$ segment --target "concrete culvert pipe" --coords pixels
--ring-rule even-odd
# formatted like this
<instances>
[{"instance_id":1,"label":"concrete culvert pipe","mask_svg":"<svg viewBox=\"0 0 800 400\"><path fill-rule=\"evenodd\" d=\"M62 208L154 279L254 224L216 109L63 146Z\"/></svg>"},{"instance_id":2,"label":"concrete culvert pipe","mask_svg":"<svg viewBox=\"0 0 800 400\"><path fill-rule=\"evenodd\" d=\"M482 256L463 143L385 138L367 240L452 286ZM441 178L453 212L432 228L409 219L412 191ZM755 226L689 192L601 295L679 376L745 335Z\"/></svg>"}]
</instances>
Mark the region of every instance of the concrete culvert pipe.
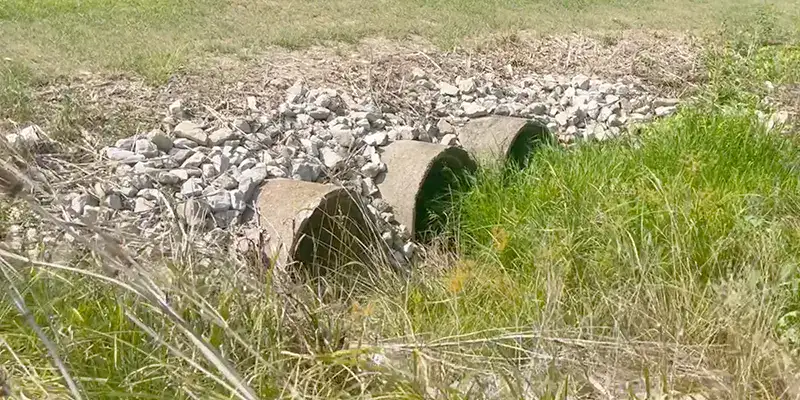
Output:
<instances>
[{"instance_id":1,"label":"concrete culvert pipe","mask_svg":"<svg viewBox=\"0 0 800 400\"><path fill-rule=\"evenodd\" d=\"M469 121L459 132L459 139L463 147L479 161L483 163L491 163L508 161L520 166L526 165L533 152L539 146L556 143L555 136L543 125L539 122L522 118L499 116L490 116Z\"/></svg>"},{"instance_id":2,"label":"concrete culvert pipe","mask_svg":"<svg viewBox=\"0 0 800 400\"><path fill-rule=\"evenodd\" d=\"M361 201L346 189L334 186L287 179L274 179L266 182L260 189L256 204L261 224L268 235L266 249L270 264L294 275L301 272L316 276L325 275L332 271L339 273L344 268L361 268L374 262L380 241L367 222Z\"/></svg>"},{"instance_id":3,"label":"concrete culvert pipe","mask_svg":"<svg viewBox=\"0 0 800 400\"><path fill-rule=\"evenodd\" d=\"M407 227L415 239L425 241L440 230L442 222L441 218L449 205L452 191L457 190L469 181L468 177L476 171L477 165L467 152L460 148L415 141L397 141L386 147L381 159L387 164L387 172L384 178L377 182L382 198L392 206L396 220Z\"/></svg>"}]
</instances>

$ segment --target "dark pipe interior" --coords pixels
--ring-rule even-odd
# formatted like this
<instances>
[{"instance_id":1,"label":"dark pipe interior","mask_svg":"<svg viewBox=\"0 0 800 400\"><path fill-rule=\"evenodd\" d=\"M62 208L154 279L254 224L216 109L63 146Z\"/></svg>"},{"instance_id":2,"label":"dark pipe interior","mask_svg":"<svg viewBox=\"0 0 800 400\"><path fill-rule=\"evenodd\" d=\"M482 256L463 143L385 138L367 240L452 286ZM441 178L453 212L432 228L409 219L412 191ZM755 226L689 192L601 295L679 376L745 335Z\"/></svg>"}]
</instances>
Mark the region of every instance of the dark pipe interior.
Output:
<instances>
[{"instance_id":1,"label":"dark pipe interior","mask_svg":"<svg viewBox=\"0 0 800 400\"><path fill-rule=\"evenodd\" d=\"M477 168L468 156L459 157L451 154L445 154L434 161L416 199L415 232L416 238L423 242L428 242L443 231L447 222L446 218L452 204L452 197L455 192L466 190L471 183L471 177Z\"/></svg>"},{"instance_id":2,"label":"dark pipe interior","mask_svg":"<svg viewBox=\"0 0 800 400\"><path fill-rule=\"evenodd\" d=\"M543 146L555 145L556 141L555 136L543 125L536 123L529 123L524 126L515 139L508 152L507 162L518 168L526 168L531 158L537 149Z\"/></svg>"}]
</instances>

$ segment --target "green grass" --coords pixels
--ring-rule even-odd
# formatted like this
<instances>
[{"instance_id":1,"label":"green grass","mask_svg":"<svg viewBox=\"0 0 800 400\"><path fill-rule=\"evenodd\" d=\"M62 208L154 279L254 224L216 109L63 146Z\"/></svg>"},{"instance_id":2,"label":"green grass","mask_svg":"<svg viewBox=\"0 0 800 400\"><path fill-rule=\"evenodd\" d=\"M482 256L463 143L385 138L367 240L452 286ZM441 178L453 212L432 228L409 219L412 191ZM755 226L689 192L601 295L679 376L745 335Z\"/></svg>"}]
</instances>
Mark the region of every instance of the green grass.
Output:
<instances>
[{"instance_id":1,"label":"green grass","mask_svg":"<svg viewBox=\"0 0 800 400\"><path fill-rule=\"evenodd\" d=\"M480 369L509 381L506 396L524 386L523 375L540 395L586 390L585 374L616 374L622 381L638 381L652 375L651 389L706 393L727 398L778 398L796 370L775 361L799 351L797 316L800 311L800 145L794 139L766 133L750 112L738 116L690 108L678 116L645 129L640 138L602 144L587 144L570 151L547 148L539 152L528 169L518 172L483 170L474 187L459 200L453 227L461 247L458 260L416 270L409 281L388 273L373 277L369 284L355 284L349 297L319 299L313 288L300 288L287 297L268 290L269 285L218 272L233 268L224 264L174 264L155 276L175 310L199 336L221 351L259 396L269 398L294 391L314 398L344 398L383 394L389 398L423 398L471 375L453 365ZM228 398L228 390L209 376L221 376L170 319L144 298L90 277L46 267L19 267L8 278L22 293L37 322L58 347L69 370L88 398L190 398L189 393L203 393L203 398ZM33 398L65 391L45 349L5 296L0 309L0 363L9 373L13 390ZM366 357L376 352L386 354L390 363L375 371ZM537 352L560 357L554 365L531 356ZM463 387L449 398L472 398ZM173 346L172 352L137 325ZM75 258L75 267L96 268ZM199 371L191 362L204 366L209 372Z\"/></svg>"},{"instance_id":2,"label":"green grass","mask_svg":"<svg viewBox=\"0 0 800 400\"><path fill-rule=\"evenodd\" d=\"M272 45L295 48L328 41L354 42L367 37L381 36L394 39L418 36L445 47L460 43L463 38L478 38L488 34L526 30L538 33L564 33L587 30L659 29L708 32L731 18L750 19L764 3L754 0L696 2L685 0L658 1L648 0L559 1L551 0L526 1L518 0L416 0L399 2L387 0L365 2L354 0L322 1L302 1L230 0L226 1L150 0L1 0L0 9L0 57L9 57L41 71L70 74L80 68L132 72L158 84L182 66L190 67L209 52L260 53ZM774 1L778 26L792 26L800 15L790 1Z\"/></svg>"}]
</instances>

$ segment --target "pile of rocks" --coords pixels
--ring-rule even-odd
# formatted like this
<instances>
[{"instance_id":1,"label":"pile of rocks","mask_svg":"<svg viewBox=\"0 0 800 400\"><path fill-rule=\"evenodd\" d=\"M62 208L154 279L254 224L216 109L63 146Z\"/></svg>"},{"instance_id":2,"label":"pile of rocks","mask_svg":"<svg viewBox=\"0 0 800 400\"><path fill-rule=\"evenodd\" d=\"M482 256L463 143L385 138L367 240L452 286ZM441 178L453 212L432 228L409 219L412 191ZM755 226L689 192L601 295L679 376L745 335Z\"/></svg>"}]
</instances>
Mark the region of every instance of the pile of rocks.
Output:
<instances>
[{"instance_id":1,"label":"pile of rocks","mask_svg":"<svg viewBox=\"0 0 800 400\"><path fill-rule=\"evenodd\" d=\"M114 145L103 149L103 157L113 163L113 176L95 183L92 190L66 195L73 216L95 221L112 219L116 213L137 216L142 222L140 229L156 226L164 213L174 213L188 226L201 231L229 229L242 223L257 187L267 178L288 178L314 182L331 182L349 187L364 196L384 239L396 249L398 258L411 258L415 248L406 229L395 222L390 206L381 199L375 180L388 169L381 159L381 148L397 140L416 140L459 146L458 127L470 119L492 114L537 119L566 143L582 140L605 140L621 134L629 124L647 121L676 112L677 99L658 99L636 83L607 82L582 75L572 77L532 76L510 83L497 79L492 75L435 82L422 70L415 69L409 74L413 84L401 95L411 106L407 109L382 108L368 100L357 101L347 94L328 89L311 89L299 81L289 88L282 103L265 109L258 108L258 98L248 97L246 110L239 115L223 116L212 110L198 116L185 108L180 100L171 104L161 126L149 132L118 140ZM23 131L8 140L22 146L27 137L36 133Z\"/></svg>"}]
</instances>

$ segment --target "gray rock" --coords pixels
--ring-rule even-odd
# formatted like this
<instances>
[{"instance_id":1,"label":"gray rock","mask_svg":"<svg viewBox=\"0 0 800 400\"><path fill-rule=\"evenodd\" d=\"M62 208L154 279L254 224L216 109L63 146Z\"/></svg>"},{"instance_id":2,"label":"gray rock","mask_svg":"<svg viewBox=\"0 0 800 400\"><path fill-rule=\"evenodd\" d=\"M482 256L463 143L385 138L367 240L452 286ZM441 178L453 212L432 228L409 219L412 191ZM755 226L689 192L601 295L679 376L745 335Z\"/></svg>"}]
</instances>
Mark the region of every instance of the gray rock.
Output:
<instances>
[{"instance_id":1,"label":"gray rock","mask_svg":"<svg viewBox=\"0 0 800 400\"><path fill-rule=\"evenodd\" d=\"M440 94L448 96L457 96L459 92L459 91L458 87L452 85L446 82L440 82L439 85Z\"/></svg>"},{"instance_id":2,"label":"gray rock","mask_svg":"<svg viewBox=\"0 0 800 400\"><path fill-rule=\"evenodd\" d=\"M217 177L220 173L220 171L212 164L208 163L202 165L201 168L203 178L207 181L209 181Z\"/></svg>"},{"instance_id":3,"label":"gray rock","mask_svg":"<svg viewBox=\"0 0 800 400\"><path fill-rule=\"evenodd\" d=\"M71 209L77 217L83 215L84 209L87 205L95 206L99 205L97 199L93 196L87 193L83 193L76 196L71 200Z\"/></svg>"},{"instance_id":4,"label":"gray rock","mask_svg":"<svg viewBox=\"0 0 800 400\"><path fill-rule=\"evenodd\" d=\"M188 171L184 169L174 169L169 171L170 174L177 177L180 182L181 182L185 181L189 179L190 175Z\"/></svg>"},{"instance_id":5,"label":"gray rock","mask_svg":"<svg viewBox=\"0 0 800 400\"><path fill-rule=\"evenodd\" d=\"M624 124L624 120L620 117L615 114L611 114L606 121L607 125L610 127L620 127Z\"/></svg>"},{"instance_id":6,"label":"gray rock","mask_svg":"<svg viewBox=\"0 0 800 400\"><path fill-rule=\"evenodd\" d=\"M213 212L217 212L229 210L231 207L231 198L228 192L224 190L214 190L206 195L205 199L210 208Z\"/></svg>"},{"instance_id":7,"label":"gray rock","mask_svg":"<svg viewBox=\"0 0 800 400\"><path fill-rule=\"evenodd\" d=\"M148 200L143 197L137 197L134 202L134 213L139 214L146 213L151 211L155 208L156 204L154 201Z\"/></svg>"},{"instance_id":8,"label":"gray rock","mask_svg":"<svg viewBox=\"0 0 800 400\"><path fill-rule=\"evenodd\" d=\"M230 167L230 162L229 157L224 154L215 154L210 158L211 163L216 169L220 173L227 171Z\"/></svg>"},{"instance_id":9,"label":"gray rock","mask_svg":"<svg viewBox=\"0 0 800 400\"><path fill-rule=\"evenodd\" d=\"M674 106L663 106L661 107L657 107L655 110L655 115L658 117L663 117L671 115L675 113L676 111L676 107Z\"/></svg>"},{"instance_id":10,"label":"gray rock","mask_svg":"<svg viewBox=\"0 0 800 400\"><path fill-rule=\"evenodd\" d=\"M145 156L146 158L150 158L158 156L159 152L157 146L152 142L148 139L137 139L134 146L135 153Z\"/></svg>"},{"instance_id":11,"label":"gray rock","mask_svg":"<svg viewBox=\"0 0 800 400\"><path fill-rule=\"evenodd\" d=\"M206 160L206 156L203 153L198 152L194 153L187 159L181 164L181 168L185 169L188 168L197 168Z\"/></svg>"},{"instance_id":12,"label":"gray rock","mask_svg":"<svg viewBox=\"0 0 800 400\"><path fill-rule=\"evenodd\" d=\"M252 128L250 124L245 120L241 118L236 118L232 123L234 129L244 134L248 134L252 132Z\"/></svg>"},{"instance_id":13,"label":"gray rock","mask_svg":"<svg viewBox=\"0 0 800 400\"><path fill-rule=\"evenodd\" d=\"M241 211L245 210L249 199L245 197L246 192L242 191L238 189L230 190L228 193L230 197L231 209Z\"/></svg>"},{"instance_id":14,"label":"gray rock","mask_svg":"<svg viewBox=\"0 0 800 400\"><path fill-rule=\"evenodd\" d=\"M455 134L455 128L448 122L444 119L440 119L437 123L437 127L440 135Z\"/></svg>"},{"instance_id":15,"label":"gray rock","mask_svg":"<svg viewBox=\"0 0 800 400\"><path fill-rule=\"evenodd\" d=\"M136 196L138 193L139 189L131 185L131 186L127 185L123 185L118 189L118 193L128 198L132 198Z\"/></svg>"},{"instance_id":16,"label":"gray rock","mask_svg":"<svg viewBox=\"0 0 800 400\"><path fill-rule=\"evenodd\" d=\"M602 107L597 118L598 121L603 122L607 121L610 115L614 113L613 109L609 107Z\"/></svg>"},{"instance_id":17,"label":"gray rock","mask_svg":"<svg viewBox=\"0 0 800 400\"><path fill-rule=\"evenodd\" d=\"M172 103L168 106L169 115L173 117L176 120L181 120L185 118L186 114L181 100L177 100Z\"/></svg>"},{"instance_id":18,"label":"gray rock","mask_svg":"<svg viewBox=\"0 0 800 400\"><path fill-rule=\"evenodd\" d=\"M297 162L292 165L292 178L304 181L313 182L317 180L321 173L321 169L319 164L312 163L307 161L300 161L302 162Z\"/></svg>"},{"instance_id":19,"label":"gray rock","mask_svg":"<svg viewBox=\"0 0 800 400\"><path fill-rule=\"evenodd\" d=\"M371 146L386 146L389 142L387 133L385 131L381 131L366 136L364 139L365 143Z\"/></svg>"},{"instance_id":20,"label":"gray rock","mask_svg":"<svg viewBox=\"0 0 800 400\"><path fill-rule=\"evenodd\" d=\"M558 125L564 127L569 125L570 120L570 116L568 113L564 112L560 112L555 116L555 120Z\"/></svg>"},{"instance_id":21,"label":"gray rock","mask_svg":"<svg viewBox=\"0 0 800 400\"><path fill-rule=\"evenodd\" d=\"M620 97L616 95L612 94L609 94L605 96L605 103L608 105L616 103L619 101L620 101Z\"/></svg>"},{"instance_id":22,"label":"gray rock","mask_svg":"<svg viewBox=\"0 0 800 400\"><path fill-rule=\"evenodd\" d=\"M331 132L336 142L341 146L348 148L353 145L354 141L354 137L351 129L338 125L331 129Z\"/></svg>"},{"instance_id":23,"label":"gray rock","mask_svg":"<svg viewBox=\"0 0 800 400\"><path fill-rule=\"evenodd\" d=\"M543 103L535 103L530 106L531 110L534 115L544 115L546 114L548 110L547 106Z\"/></svg>"},{"instance_id":24,"label":"gray rock","mask_svg":"<svg viewBox=\"0 0 800 400\"><path fill-rule=\"evenodd\" d=\"M183 138L176 138L173 142L173 147L179 149L192 149L197 147L198 145L199 144L189 139Z\"/></svg>"},{"instance_id":25,"label":"gray rock","mask_svg":"<svg viewBox=\"0 0 800 400\"><path fill-rule=\"evenodd\" d=\"M213 186L227 190L234 189L238 187L238 182L232 177L228 174L222 174L216 179L212 183Z\"/></svg>"},{"instance_id":26,"label":"gray rock","mask_svg":"<svg viewBox=\"0 0 800 400\"><path fill-rule=\"evenodd\" d=\"M307 91L303 84L302 80L297 80L286 92L286 102L290 104L299 103L303 98Z\"/></svg>"},{"instance_id":27,"label":"gray rock","mask_svg":"<svg viewBox=\"0 0 800 400\"><path fill-rule=\"evenodd\" d=\"M148 175L144 174L138 174L131 177L131 184L137 189L142 190L140 189L152 188L153 184L152 180Z\"/></svg>"},{"instance_id":28,"label":"gray rock","mask_svg":"<svg viewBox=\"0 0 800 400\"><path fill-rule=\"evenodd\" d=\"M184 182L181 188L181 194L184 198L188 198L198 196L202 193L203 189L202 182L199 178L190 178Z\"/></svg>"},{"instance_id":29,"label":"gray rock","mask_svg":"<svg viewBox=\"0 0 800 400\"><path fill-rule=\"evenodd\" d=\"M360 170L363 175L369 178L374 178L378 175L385 170L385 165L381 163L369 162L364 165Z\"/></svg>"},{"instance_id":30,"label":"gray rock","mask_svg":"<svg viewBox=\"0 0 800 400\"><path fill-rule=\"evenodd\" d=\"M182 181L181 177L177 175L170 172L160 172L156 177L156 179L159 183L167 185L176 185Z\"/></svg>"},{"instance_id":31,"label":"gray rock","mask_svg":"<svg viewBox=\"0 0 800 400\"><path fill-rule=\"evenodd\" d=\"M448 134L443 136L441 140L441 144L448 146L454 146L458 144L457 137L456 135L452 134Z\"/></svg>"},{"instance_id":32,"label":"gray rock","mask_svg":"<svg viewBox=\"0 0 800 400\"><path fill-rule=\"evenodd\" d=\"M242 171L252 168L257 163L255 159L253 158L245 158L239 165L239 170Z\"/></svg>"},{"instance_id":33,"label":"gray rock","mask_svg":"<svg viewBox=\"0 0 800 400\"><path fill-rule=\"evenodd\" d=\"M112 193L104 198L103 205L113 210L121 210L123 207L121 198L118 194Z\"/></svg>"},{"instance_id":34,"label":"gray rock","mask_svg":"<svg viewBox=\"0 0 800 400\"><path fill-rule=\"evenodd\" d=\"M240 182L244 179L252 179L256 184L260 184L267 176L267 167L263 164L258 164L253 167L249 169L242 172L239 178Z\"/></svg>"},{"instance_id":35,"label":"gray rock","mask_svg":"<svg viewBox=\"0 0 800 400\"><path fill-rule=\"evenodd\" d=\"M203 146L207 145L208 141L208 135L203 131L202 126L189 121L183 121L176 126L173 133L176 138L182 138L190 140L198 144Z\"/></svg>"},{"instance_id":36,"label":"gray rock","mask_svg":"<svg viewBox=\"0 0 800 400\"><path fill-rule=\"evenodd\" d=\"M411 72L411 78L416 81L417 80L424 79L428 76L427 75L424 70L421 69L417 67L414 67Z\"/></svg>"},{"instance_id":37,"label":"gray rock","mask_svg":"<svg viewBox=\"0 0 800 400\"><path fill-rule=\"evenodd\" d=\"M147 137L151 142L155 144L158 150L168 153L172 149L173 145L172 139L159 129L155 129L147 133Z\"/></svg>"},{"instance_id":38,"label":"gray rock","mask_svg":"<svg viewBox=\"0 0 800 400\"><path fill-rule=\"evenodd\" d=\"M341 156L334 150L328 147L323 147L320 151L320 157L324 165L329 169L335 169L341 167L344 160L345 159Z\"/></svg>"},{"instance_id":39,"label":"gray rock","mask_svg":"<svg viewBox=\"0 0 800 400\"><path fill-rule=\"evenodd\" d=\"M194 152L193 150L185 149L179 149L175 148L170 151L170 158L180 165L184 163Z\"/></svg>"},{"instance_id":40,"label":"gray rock","mask_svg":"<svg viewBox=\"0 0 800 400\"><path fill-rule=\"evenodd\" d=\"M225 229L235 226L238 222L238 219L241 214L235 210L228 210L224 211L213 213L213 218L215 223L218 228Z\"/></svg>"},{"instance_id":41,"label":"gray rock","mask_svg":"<svg viewBox=\"0 0 800 400\"><path fill-rule=\"evenodd\" d=\"M146 199L146 200L157 201L161 198L161 192L156 189L150 188L148 189L143 189L139 191L138 196L139 197Z\"/></svg>"},{"instance_id":42,"label":"gray rock","mask_svg":"<svg viewBox=\"0 0 800 400\"><path fill-rule=\"evenodd\" d=\"M135 154L134 152L113 147L106 148L106 157L113 161L121 162L127 164L134 164L138 162L143 161L146 157L140 154Z\"/></svg>"},{"instance_id":43,"label":"gray rock","mask_svg":"<svg viewBox=\"0 0 800 400\"><path fill-rule=\"evenodd\" d=\"M671 98L660 98L653 101L652 106L653 108L666 107L672 107L677 106L680 101L679 99Z\"/></svg>"},{"instance_id":44,"label":"gray rock","mask_svg":"<svg viewBox=\"0 0 800 400\"><path fill-rule=\"evenodd\" d=\"M307 114L312 118L316 120L320 120L322 121L326 120L330 117L331 113L332 112L328 109L323 107L318 107L308 112L310 113Z\"/></svg>"},{"instance_id":45,"label":"gray rock","mask_svg":"<svg viewBox=\"0 0 800 400\"><path fill-rule=\"evenodd\" d=\"M576 87L583 90L588 90L590 86L590 78L586 76L581 74L574 77L572 79L571 83Z\"/></svg>"},{"instance_id":46,"label":"gray rock","mask_svg":"<svg viewBox=\"0 0 800 400\"><path fill-rule=\"evenodd\" d=\"M476 103L463 103L462 108L466 117L472 118L476 118L488 115L488 110L484 107Z\"/></svg>"},{"instance_id":47,"label":"gray rock","mask_svg":"<svg viewBox=\"0 0 800 400\"><path fill-rule=\"evenodd\" d=\"M224 144L226 141L238 139L238 134L231 129L226 127L221 127L211 132L208 136L208 140L211 145L218 146Z\"/></svg>"},{"instance_id":48,"label":"gray rock","mask_svg":"<svg viewBox=\"0 0 800 400\"><path fill-rule=\"evenodd\" d=\"M458 89L461 94L468 94L472 93L476 90L476 86L475 82L473 78L467 78L469 79L464 79L457 82L458 84Z\"/></svg>"},{"instance_id":49,"label":"gray rock","mask_svg":"<svg viewBox=\"0 0 800 400\"><path fill-rule=\"evenodd\" d=\"M136 137L128 137L130 138L125 138L117 140L115 143L114 147L124 150L132 151L134 150L134 146L136 139Z\"/></svg>"},{"instance_id":50,"label":"gray rock","mask_svg":"<svg viewBox=\"0 0 800 400\"><path fill-rule=\"evenodd\" d=\"M269 175L270 177L279 178L287 178L289 175L288 170L285 169L287 168L280 166L270 165L266 167Z\"/></svg>"}]
</instances>

